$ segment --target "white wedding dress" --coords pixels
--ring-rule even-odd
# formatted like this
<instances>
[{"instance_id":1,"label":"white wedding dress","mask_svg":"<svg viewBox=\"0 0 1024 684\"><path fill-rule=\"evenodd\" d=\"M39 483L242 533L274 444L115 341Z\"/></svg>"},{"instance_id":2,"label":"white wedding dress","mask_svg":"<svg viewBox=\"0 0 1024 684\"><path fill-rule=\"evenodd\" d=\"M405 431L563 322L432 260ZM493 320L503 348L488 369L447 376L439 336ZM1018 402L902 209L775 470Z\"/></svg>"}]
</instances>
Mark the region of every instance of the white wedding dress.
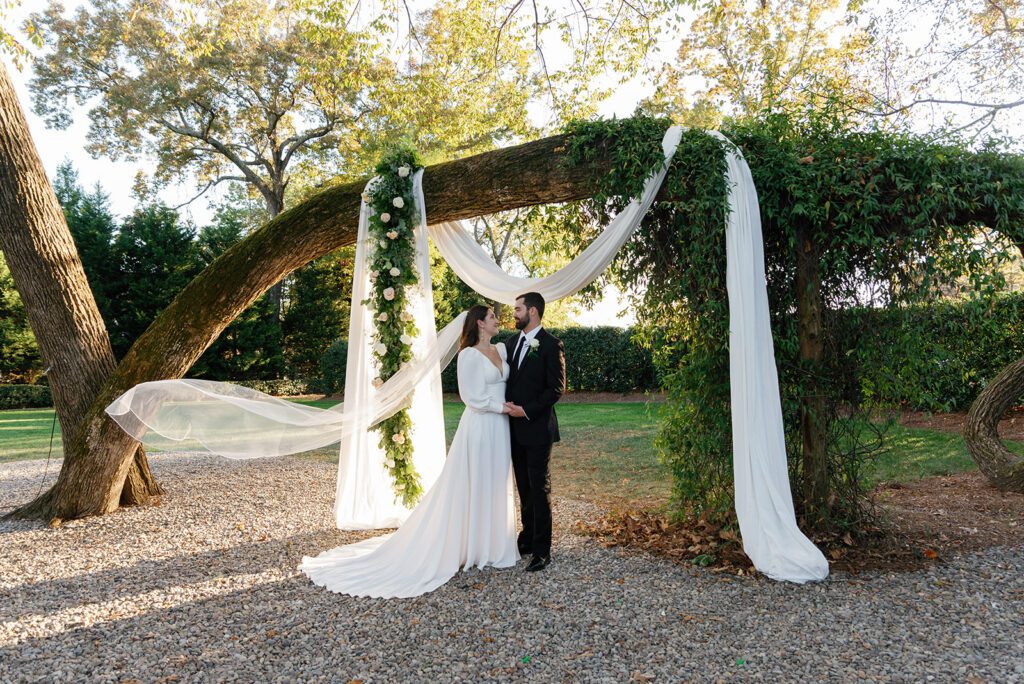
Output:
<instances>
[{"instance_id":1,"label":"white wedding dress","mask_svg":"<svg viewBox=\"0 0 1024 684\"><path fill-rule=\"evenodd\" d=\"M401 526L393 533L338 547L314 557L305 557L299 567L314 583L335 592L358 596L385 598L410 598L441 587L461 569L490 566L501 568L514 566L518 559L508 416L502 414L508 370L506 347L500 343L496 347L502 362L501 370L481 351L468 347L459 353L457 363L459 394L466 406L440 476Z\"/></svg>"}]
</instances>

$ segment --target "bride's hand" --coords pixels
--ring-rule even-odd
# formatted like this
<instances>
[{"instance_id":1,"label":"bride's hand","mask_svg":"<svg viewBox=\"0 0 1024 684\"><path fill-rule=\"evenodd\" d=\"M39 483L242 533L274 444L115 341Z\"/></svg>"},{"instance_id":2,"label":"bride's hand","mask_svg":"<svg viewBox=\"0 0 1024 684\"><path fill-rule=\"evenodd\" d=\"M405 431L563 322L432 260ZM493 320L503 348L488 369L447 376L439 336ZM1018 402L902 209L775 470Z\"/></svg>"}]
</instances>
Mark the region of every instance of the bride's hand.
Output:
<instances>
[{"instance_id":1,"label":"bride's hand","mask_svg":"<svg viewBox=\"0 0 1024 684\"><path fill-rule=\"evenodd\" d=\"M510 414L512 410L508 402L506 402L503 406L501 413L504 415Z\"/></svg>"}]
</instances>

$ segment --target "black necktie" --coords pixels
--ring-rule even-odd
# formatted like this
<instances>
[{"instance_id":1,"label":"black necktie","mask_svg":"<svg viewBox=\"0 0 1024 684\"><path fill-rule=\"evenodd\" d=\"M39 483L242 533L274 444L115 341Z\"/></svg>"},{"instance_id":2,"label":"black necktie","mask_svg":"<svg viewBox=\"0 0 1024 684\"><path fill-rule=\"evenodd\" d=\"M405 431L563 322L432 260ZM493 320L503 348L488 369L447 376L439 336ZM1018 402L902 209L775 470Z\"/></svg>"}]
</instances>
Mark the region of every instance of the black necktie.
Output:
<instances>
[{"instance_id":1,"label":"black necktie","mask_svg":"<svg viewBox=\"0 0 1024 684\"><path fill-rule=\"evenodd\" d=\"M515 348L514 353L512 357L512 364L513 370L517 370L519 365L519 355L523 347L526 338L525 334L521 333L517 344Z\"/></svg>"}]
</instances>

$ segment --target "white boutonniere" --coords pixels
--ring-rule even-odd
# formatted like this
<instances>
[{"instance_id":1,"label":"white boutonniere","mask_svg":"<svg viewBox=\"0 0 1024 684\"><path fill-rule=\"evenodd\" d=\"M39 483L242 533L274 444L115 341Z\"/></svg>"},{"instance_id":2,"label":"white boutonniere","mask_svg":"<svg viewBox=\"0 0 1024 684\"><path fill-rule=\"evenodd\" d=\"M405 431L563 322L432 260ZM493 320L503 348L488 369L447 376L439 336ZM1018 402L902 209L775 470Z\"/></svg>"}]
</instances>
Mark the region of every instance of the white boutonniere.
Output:
<instances>
[{"instance_id":1,"label":"white boutonniere","mask_svg":"<svg viewBox=\"0 0 1024 684\"><path fill-rule=\"evenodd\" d=\"M528 341L528 345L527 354L532 352L536 353L539 349L540 343L538 339L535 338Z\"/></svg>"}]
</instances>

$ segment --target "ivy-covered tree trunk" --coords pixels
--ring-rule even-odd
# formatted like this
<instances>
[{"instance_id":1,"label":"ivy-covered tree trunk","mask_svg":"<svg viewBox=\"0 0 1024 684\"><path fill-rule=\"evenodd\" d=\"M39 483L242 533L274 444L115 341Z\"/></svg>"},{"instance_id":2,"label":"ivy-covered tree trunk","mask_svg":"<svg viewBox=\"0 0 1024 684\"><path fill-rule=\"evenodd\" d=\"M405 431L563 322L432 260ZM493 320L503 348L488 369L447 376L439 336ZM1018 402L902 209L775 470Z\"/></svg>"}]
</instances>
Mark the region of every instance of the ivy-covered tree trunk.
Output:
<instances>
[{"instance_id":1,"label":"ivy-covered tree trunk","mask_svg":"<svg viewBox=\"0 0 1024 684\"><path fill-rule=\"evenodd\" d=\"M820 250L813 240L809 226L798 227L797 283L798 303L798 330L801 366L805 373L800 401L802 488L805 517L812 526L820 526L828 521L830 495L826 435L824 390L820 387L821 366L824 352L822 330L822 288L820 268Z\"/></svg>"},{"instance_id":2,"label":"ivy-covered tree trunk","mask_svg":"<svg viewBox=\"0 0 1024 684\"><path fill-rule=\"evenodd\" d=\"M1024 357L1008 366L988 384L975 400L970 408L965 426L964 437L969 453L992 484L999 489L1024 493L1024 459L1009 451L1003 444L998 434L998 423L1004 414L1024 396Z\"/></svg>"},{"instance_id":3,"label":"ivy-covered tree trunk","mask_svg":"<svg viewBox=\"0 0 1024 684\"><path fill-rule=\"evenodd\" d=\"M140 382L181 377L233 319L288 273L321 256L354 242L363 180L328 189L286 211L222 254L188 285L135 342L86 411L82 429L65 445L65 460L56 485L37 500L14 512L15 516L68 519L111 512L118 507L120 489L126 479L136 444L102 410L120 394ZM563 163L565 136L557 136L427 168L424 183L427 214L434 223L462 219L532 205L570 201L590 197L597 188L596 178L609 165L607 160L600 161L594 174L576 172ZM58 303L67 316L74 317L75 308Z\"/></svg>"},{"instance_id":4,"label":"ivy-covered tree trunk","mask_svg":"<svg viewBox=\"0 0 1024 684\"><path fill-rule=\"evenodd\" d=\"M51 187L30 135L26 120L7 70L0 64L0 243L16 286L26 307L30 324L46 363L50 366L49 379L55 406L63 434L74 439L101 386L114 370L116 364L104 322L95 302L62 210ZM110 483L115 498L127 504L144 502L160 490L149 469L145 454L138 445L132 445L125 464L125 472L132 468L133 476L128 487L122 487L126 479Z\"/></svg>"}]
</instances>

